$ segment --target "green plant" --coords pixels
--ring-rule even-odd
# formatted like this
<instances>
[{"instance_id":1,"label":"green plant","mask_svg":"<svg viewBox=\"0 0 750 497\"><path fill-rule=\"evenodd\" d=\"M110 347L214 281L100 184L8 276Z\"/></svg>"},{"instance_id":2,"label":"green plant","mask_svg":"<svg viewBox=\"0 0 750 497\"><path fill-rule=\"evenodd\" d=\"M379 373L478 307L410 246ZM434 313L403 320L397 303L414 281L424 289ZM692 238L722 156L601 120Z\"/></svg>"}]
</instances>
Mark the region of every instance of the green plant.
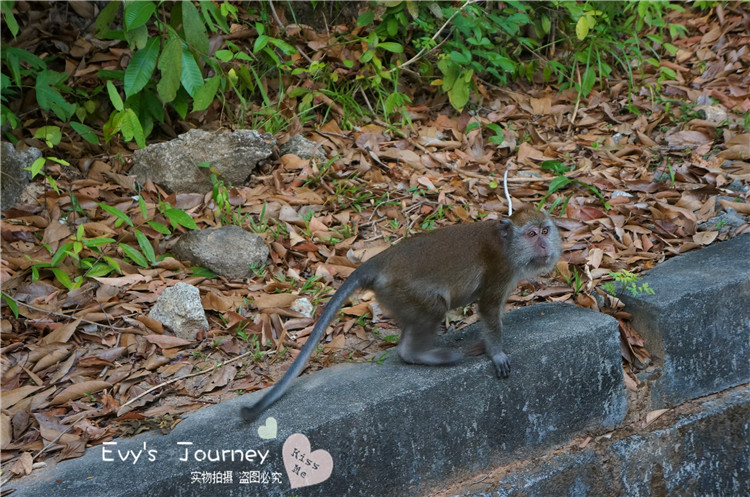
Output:
<instances>
[{"instance_id":1,"label":"green plant","mask_svg":"<svg viewBox=\"0 0 750 497\"><path fill-rule=\"evenodd\" d=\"M617 272L609 272L609 274L620 287L620 292L627 290L634 297L642 293L649 294L653 294L655 293L649 286L647 282L645 282L639 286L638 283L639 279L638 275L626 270L622 270ZM606 292L614 296L618 293L615 283L611 281L603 283L602 287Z\"/></svg>"},{"instance_id":2,"label":"green plant","mask_svg":"<svg viewBox=\"0 0 750 497\"><path fill-rule=\"evenodd\" d=\"M423 230L430 230L435 229L436 225L436 221L443 219L445 216L445 206L441 204L434 212L428 215L420 225Z\"/></svg>"},{"instance_id":3,"label":"green plant","mask_svg":"<svg viewBox=\"0 0 750 497\"><path fill-rule=\"evenodd\" d=\"M334 181L333 187L334 189L334 194L331 200L343 208L352 208L358 213L363 211L363 204L370 202L374 198L374 194L368 189L366 184L358 180L358 176L356 174L351 177Z\"/></svg>"},{"instance_id":4,"label":"green plant","mask_svg":"<svg viewBox=\"0 0 750 497\"><path fill-rule=\"evenodd\" d=\"M260 278L265 278L265 277L267 273L266 267L263 263L259 262L250 266L250 268L255 275Z\"/></svg>"},{"instance_id":5,"label":"green plant","mask_svg":"<svg viewBox=\"0 0 750 497\"><path fill-rule=\"evenodd\" d=\"M18 303L11 297L4 292L0 292L6 304L16 318L18 318L19 314Z\"/></svg>"},{"instance_id":6,"label":"green plant","mask_svg":"<svg viewBox=\"0 0 750 497\"><path fill-rule=\"evenodd\" d=\"M221 221L222 225L227 225L231 224L241 226L246 216L242 214L241 207L233 208L230 202L230 194L228 189L223 180L219 178L220 174L214 167L210 166L210 162L205 161L198 164L198 167L207 168L210 173L210 179L212 186L212 198L215 204L215 210L217 218Z\"/></svg>"},{"instance_id":7,"label":"green plant","mask_svg":"<svg viewBox=\"0 0 750 497\"><path fill-rule=\"evenodd\" d=\"M106 141L119 132L127 140L134 139L142 148L156 121L164 122L164 105L168 104L183 118L187 116L189 100L192 99L192 111L205 110L221 92L226 91L230 82L219 58L209 55L209 31L229 31L227 16L236 12L235 8L226 4L218 6L212 2L202 1L197 7L191 2L163 3L145 2L110 2L103 8L96 21L97 36L103 39L127 41L133 55L124 71L100 71L100 77L107 80L106 87L111 103L114 108L103 130ZM122 8L122 26L111 27ZM121 88L125 98L122 98L117 87ZM210 70L214 76L204 77ZM158 69L160 76L155 76Z\"/></svg>"},{"instance_id":8,"label":"green plant","mask_svg":"<svg viewBox=\"0 0 750 497\"><path fill-rule=\"evenodd\" d=\"M276 222L275 227L272 227L269 223L266 217L266 205L264 202L261 211L256 222L251 216L245 216L250 225L250 230L255 233L262 234L269 233L274 240L286 238L289 236L288 229L285 223Z\"/></svg>"},{"instance_id":9,"label":"green plant","mask_svg":"<svg viewBox=\"0 0 750 497\"><path fill-rule=\"evenodd\" d=\"M41 174L59 196L60 192L56 182L53 177L43 173L42 171L47 162L48 161L55 162L64 166L68 166L70 165L67 161L53 157L40 157L33 162L31 166L23 168L31 173L31 179L35 178L37 175Z\"/></svg>"},{"instance_id":10,"label":"green plant","mask_svg":"<svg viewBox=\"0 0 750 497\"><path fill-rule=\"evenodd\" d=\"M596 186L587 183L580 180L568 177L563 174L574 171L574 165L568 166L559 161L544 161L541 165L542 169L556 173L558 175L550 182L547 192L539 202L539 208L544 206L549 196L556 192L565 188L570 185L575 185L585 187L595 194L602 202L605 209L609 210L611 207ZM564 211L571 197L558 197L549 208L550 212L554 211L558 206Z\"/></svg>"},{"instance_id":11,"label":"green plant","mask_svg":"<svg viewBox=\"0 0 750 497\"><path fill-rule=\"evenodd\" d=\"M388 353L385 353L385 352L380 355L376 357L374 356L369 359L369 362L373 362L379 365L382 365L388 357Z\"/></svg>"},{"instance_id":12,"label":"green plant","mask_svg":"<svg viewBox=\"0 0 750 497\"><path fill-rule=\"evenodd\" d=\"M115 272L123 274L116 256L117 248L129 261L146 269L161 260L164 256L157 258L152 245L145 233L139 229L141 225L136 225L128 214L116 207L101 203L97 203L101 210L115 218L114 226L118 228L124 226L126 233L132 234L136 241L138 248L126 243L107 237L86 238L83 223L77 226L75 234L65 240L54 251L49 245L44 244L50 255L49 261L31 260L32 281L38 280L42 271L50 271L58 282L69 290L79 288L87 278L94 278L107 276ZM198 229L191 217L182 210L172 208L169 204L163 203L159 207L161 213L170 220L175 230L179 225L191 229ZM148 220L148 211L144 198L138 195L138 205L146 224L162 234L168 235L173 232L170 228L154 220ZM75 205L75 197L71 196L71 204ZM35 161L33 167L40 161Z\"/></svg>"},{"instance_id":13,"label":"green plant","mask_svg":"<svg viewBox=\"0 0 750 497\"><path fill-rule=\"evenodd\" d=\"M322 285L317 282L322 278L319 276L313 276L304 281L304 283L299 287L298 291L300 295L305 294L316 294L320 292Z\"/></svg>"},{"instance_id":14,"label":"green plant","mask_svg":"<svg viewBox=\"0 0 750 497\"><path fill-rule=\"evenodd\" d=\"M578 270L576 266L573 266L573 272L567 278L563 273L559 273L562 277L566 284L572 287L575 294L579 293L584 284L584 282L581 274Z\"/></svg>"}]
</instances>

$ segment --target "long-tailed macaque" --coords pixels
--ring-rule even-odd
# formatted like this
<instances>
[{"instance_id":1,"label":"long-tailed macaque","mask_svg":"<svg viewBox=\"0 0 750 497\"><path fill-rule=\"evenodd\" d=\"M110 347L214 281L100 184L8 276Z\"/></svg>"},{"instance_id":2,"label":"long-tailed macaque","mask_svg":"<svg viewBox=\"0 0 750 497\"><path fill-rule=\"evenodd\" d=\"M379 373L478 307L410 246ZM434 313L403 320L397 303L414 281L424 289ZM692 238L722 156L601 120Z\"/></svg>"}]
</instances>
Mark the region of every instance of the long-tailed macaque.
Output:
<instances>
[{"instance_id":1,"label":"long-tailed macaque","mask_svg":"<svg viewBox=\"0 0 750 497\"><path fill-rule=\"evenodd\" d=\"M501 337L502 330L501 317L506 300L518 281L551 271L561 254L561 243L558 230L548 216L532 208L524 207L505 219L456 225L425 233L406 239L368 260L352 273L330 300L300 353L281 380L255 406L242 408L241 415L247 421L252 421L283 395L293 379L299 375L329 325L341 307L356 289L372 289L378 300L395 319L403 331L397 351L403 361L414 364L446 365L458 362L464 355L460 350L437 347L435 339L447 311L477 301L483 326L482 339L485 351L493 361L498 377L508 377L510 370L509 359L502 350Z\"/></svg>"}]
</instances>

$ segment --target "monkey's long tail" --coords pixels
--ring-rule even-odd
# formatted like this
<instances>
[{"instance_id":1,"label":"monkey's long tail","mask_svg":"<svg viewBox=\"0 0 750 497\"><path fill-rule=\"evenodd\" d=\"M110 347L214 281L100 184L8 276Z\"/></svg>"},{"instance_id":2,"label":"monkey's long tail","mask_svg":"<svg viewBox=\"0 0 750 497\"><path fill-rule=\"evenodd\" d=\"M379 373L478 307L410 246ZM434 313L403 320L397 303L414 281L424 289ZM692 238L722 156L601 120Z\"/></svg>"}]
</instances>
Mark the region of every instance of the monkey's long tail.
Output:
<instances>
[{"instance_id":1,"label":"monkey's long tail","mask_svg":"<svg viewBox=\"0 0 750 497\"><path fill-rule=\"evenodd\" d=\"M247 423L256 420L268 408L284 394L292 381L300 374L308 360L316 348L329 324L336 316L338 311L343 305L351 294L364 283L364 273L359 270L355 270L330 299L320 318L315 325L308 339L295 360L280 381L276 383L266 395L252 407L242 407L241 412L242 417Z\"/></svg>"}]
</instances>

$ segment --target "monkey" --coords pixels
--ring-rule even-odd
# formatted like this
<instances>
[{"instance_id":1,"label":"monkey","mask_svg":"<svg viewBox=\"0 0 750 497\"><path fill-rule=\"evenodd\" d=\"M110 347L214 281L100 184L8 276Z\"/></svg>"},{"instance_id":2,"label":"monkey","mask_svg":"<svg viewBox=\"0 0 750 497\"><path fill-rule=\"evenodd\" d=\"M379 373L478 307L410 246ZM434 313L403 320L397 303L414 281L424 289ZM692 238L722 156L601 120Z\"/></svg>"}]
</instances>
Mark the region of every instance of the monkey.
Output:
<instances>
[{"instance_id":1,"label":"monkey","mask_svg":"<svg viewBox=\"0 0 750 497\"><path fill-rule=\"evenodd\" d=\"M498 378L507 378L510 373L510 362L501 345L502 326L501 318L505 303L518 281L551 271L561 254L561 242L557 228L547 214L527 206L518 210L508 218L455 225L409 237L364 262L347 279L333 295L296 359L279 382L254 406L241 408L241 417L248 422L255 420L287 390L292 380L300 374L331 321L356 289L368 289L373 291L379 303L385 307L403 331L397 349L398 354L405 363L437 366L454 364L464 357L464 353L456 349L436 346L435 340L447 310L477 302L482 325L481 341L485 352L493 362Z\"/></svg>"}]
</instances>

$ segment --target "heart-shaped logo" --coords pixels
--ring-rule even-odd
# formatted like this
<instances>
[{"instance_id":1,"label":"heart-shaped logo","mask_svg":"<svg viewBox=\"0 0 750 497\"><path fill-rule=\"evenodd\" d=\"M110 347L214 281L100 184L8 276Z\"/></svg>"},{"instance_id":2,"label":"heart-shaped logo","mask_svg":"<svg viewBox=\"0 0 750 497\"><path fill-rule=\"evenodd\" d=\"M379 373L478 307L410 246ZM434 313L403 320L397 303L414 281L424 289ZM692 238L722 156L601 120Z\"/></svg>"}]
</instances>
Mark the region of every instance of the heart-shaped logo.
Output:
<instances>
[{"instance_id":1,"label":"heart-shaped logo","mask_svg":"<svg viewBox=\"0 0 750 497\"><path fill-rule=\"evenodd\" d=\"M333 469L333 461L331 455L326 451L321 449L311 452L310 442L304 434L296 433L288 437L283 445L282 452L285 467L292 489L318 484L329 478Z\"/></svg>"},{"instance_id":2,"label":"heart-shaped logo","mask_svg":"<svg viewBox=\"0 0 750 497\"><path fill-rule=\"evenodd\" d=\"M277 421L272 417L268 417L264 425L260 426L257 431L260 438L263 439L275 439L277 435Z\"/></svg>"}]
</instances>

